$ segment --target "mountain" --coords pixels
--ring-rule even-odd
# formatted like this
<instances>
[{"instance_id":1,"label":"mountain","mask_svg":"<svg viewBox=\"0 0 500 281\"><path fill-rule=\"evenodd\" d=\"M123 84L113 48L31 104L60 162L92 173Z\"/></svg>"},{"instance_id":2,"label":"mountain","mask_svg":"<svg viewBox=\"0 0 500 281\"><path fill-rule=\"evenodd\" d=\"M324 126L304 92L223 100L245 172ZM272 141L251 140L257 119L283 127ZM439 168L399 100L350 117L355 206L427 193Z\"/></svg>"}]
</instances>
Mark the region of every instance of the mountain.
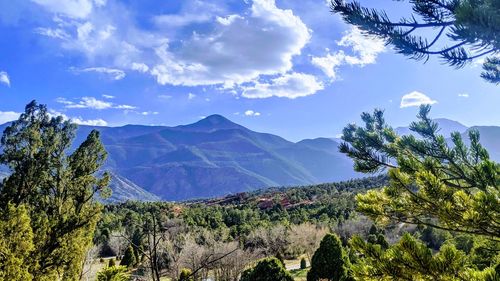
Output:
<instances>
[{"instance_id":1,"label":"mountain","mask_svg":"<svg viewBox=\"0 0 500 281\"><path fill-rule=\"evenodd\" d=\"M109 187L113 190L112 195L108 198L102 201L109 203L124 202L129 200L140 201L147 201L149 202L162 200L157 196L148 192L124 177L123 177L112 172L110 173L111 179Z\"/></svg>"},{"instance_id":2,"label":"mountain","mask_svg":"<svg viewBox=\"0 0 500 281\"><path fill-rule=\"evenodd\" d=\"M108 159L104 168L112 173L111 187L115 194L110 200L121 201L129 199L135 199L148 201L160 199L174 201L197 198L204 198L221 196L274 186L296 186L339 181L362 176L352 170L352 161L338 151L338 140L327 138L306 139L295 143L275 135L253 131L231 121L220 115L212 115L195 123L173 127L157 126L128 125L120 127L102 127L80 126L77 132L75 146L83 141L91 130L96 129L101 132L101 138L108 152ZM454 130L466 135L467 130L476 129L480 131L482 142L489 151L493 159L500 161L500 149L498 140L500 136L500 127L492 127L480 126L469 128L455 121L444 119L436 119L441 128L441 132L447 137ZM395 129L400 133L410 133L409 129L403 127Z\"/></svg>"},{"instance_id":3,"label":"mountain","mask_svg":"<svg viewBox=\"0 0 500 281\"><path fill-rule=\"evenodd\" d=\"M456 132L463 133L468 129L468 127L456 121L448 119L442 118L438 118L433 120L434 121L438 124L439 128L439 133L447 138L449 138L452 132ZM399 127L394 130L400 135L415 134L408 128L410 127Z\"/></svg>"}]
</instances>

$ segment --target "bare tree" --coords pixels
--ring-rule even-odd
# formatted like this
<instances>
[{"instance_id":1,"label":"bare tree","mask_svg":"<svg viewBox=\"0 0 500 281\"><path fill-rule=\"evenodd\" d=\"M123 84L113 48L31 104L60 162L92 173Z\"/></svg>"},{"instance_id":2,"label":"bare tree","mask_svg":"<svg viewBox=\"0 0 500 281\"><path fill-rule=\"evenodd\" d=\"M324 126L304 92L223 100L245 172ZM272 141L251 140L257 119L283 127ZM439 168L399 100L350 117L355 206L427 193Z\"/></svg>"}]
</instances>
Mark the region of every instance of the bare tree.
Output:
<instances>
[{"instance_id":1,"label":"bare tree","mask_svg":"<svg viewBox=\"0 0 500 281\"><path fill-rule=\"evenodd\" d=\"M291 246L295 248L301 254L305 254L310 264L312 255L318 247L321 240L328 232L327 228L309 223L303 223L303 224L291 226L289 233L289 239Z\"/></svg>"}]
</instances>

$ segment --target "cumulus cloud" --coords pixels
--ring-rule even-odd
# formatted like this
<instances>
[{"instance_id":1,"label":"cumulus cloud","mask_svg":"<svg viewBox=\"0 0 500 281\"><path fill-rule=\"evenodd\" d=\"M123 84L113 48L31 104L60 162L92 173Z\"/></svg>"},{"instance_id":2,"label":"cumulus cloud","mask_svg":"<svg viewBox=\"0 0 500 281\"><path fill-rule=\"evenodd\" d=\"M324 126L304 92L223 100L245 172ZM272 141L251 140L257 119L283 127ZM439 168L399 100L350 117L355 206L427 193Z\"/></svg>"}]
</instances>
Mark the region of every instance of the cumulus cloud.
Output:
<instances>
[{"instance_id":1,"label":"cumulus cloud","mask_svg":"<svg viewBox=\"0 0 500 281\"><path fill-rule=\"evenodd\" d=\"M103 94L102 97L106 99L113 99L116 97L112 95Z\"/></svg>"},{"instance_id":2,"label":"cumulus cloud","mask_svg":"<svg viewBox=\"0 0 500 281\"><path fill-rule=\"evenodd\" d=\"M238 84L251 81L262 75L274 75L286 72L292 68L292 57L299 54L310 38L310 33L306 25L290 10L283 10L278 8L273 0L254 0L249 15L244 17L243 16L228 18L207 34L199 34L195 32L191 37L183 41L181 47L172 48L168 42L155 50L161 62L153 67L151 73L156 77L159 84L165 84L191 86L225 84ZM240 34L245 34L244 38Z\"/></svg>"},{"instance_id":3,"label":"cumulus cloud","mask_svg":"<svg viewBox=\"0 0 500 281\"><path fill-rule=\"evenodd\" d=\"M188 93L188 99L191 100L195 98L196 98L196 94L190 93Z\"/></svg>"},{"instance_id":4,"label":"cumulus cloud","mask_svg":"<svg viewBox=\"0 0 500 281\"><path fill-rule=\"evenodd\" d=\"M412 107L428 104L434 104L438 102L434 100L433 100L429 97L426 95L422 93L417 91L414 91L408 94L407 94L402 97L400 106L401 108Z\"/></svg>"},{"instance_id":5,"label":"cumulus cloud","mask_svg":"<svg viewBox=\"0 0 500 281\"><path fill-rule=\"evenodd\" d=\"M8 73L4 71L0 71L0 83L2 83L10 87L10 79Z\"/></svg>"},{"instance_id":6,"label":"cumulus cloud","mask_svg":"<svg viewBox=\"0 0 500 281\"><path fill-rule=\"evenodd\" d=\"M13 121L18 119L21 113L10 111L0 111L0 124L3 124L8 122Z\"/></svg>"},{"instance_id":7,"label":"cumulus cloud","mask_svg":"<svg viewBox=\"0 0 500 281\"><path fill-rule=\"evenodd\" d=\"M56 99L56 102L65 105L65 108L73 109L77 108L78 109L94 109L101 110L113 108L115 109L132 110L138 108L130 105L118 105L108 101L99 100L94 97L83 97L79 100L75 102L61 97Z\"/></svg>"},{"instance_id":8,"label":"cumulus cloud","mask_svg":"<svg viewBox=\"0 0 500 281\"><path fill-rule=\"evenodd\" d=\"M323 89L325 86L312 75L301 73L292 72L278 77L266 82L255 82L250 86L243 86L242 96L248 98L268 98L273 96L293 99L314 94L318 91Z\"/></svg>"},{"instance_id":9,"label":"cumulus cloud","mask_svg":"<svg viewBox=\"0 0 500 281\"><path fill-rule=\"evenodd\" d=\"M136 24L126 6L117 2L110 2L91 0L74 0L70 7L80 5L91 8L83 9L78 13L71 12L68 3L54 8L52 0L35 0L53 13L66 15L66 17L55 17L52 26L37 28L38 33L59 41L64 49L81 53L86 56L90 65L97 61L103 66L75 68L74 73L95 72L109 76L114 80L124 79L127 70L131 70L152 75L160 85L187 86L223 86L224 91L231 91L246 86L246 97L254 97L275 96L263 93L264 88L285 88L284 81L295 82L299 79L290 75L293 70L293 57L301 55L302 50L310 40L312 32L301 19L290 10L279 8L273 0L259 0L247 1L243 10L238 14L232 14L224 9L225 5L196 1L183 3L180 11L177 15L161 14L150 17L155 28L146 30ZM302 93L294 92L290 94L278 93L277 96L297 97L309 95L323 87L319 82L315 81L316 86L303 88ZM354 48L357 37L349 37L339 43ZM190 28L190 32L177 32L179 26ZM368 55L361 53L360 60L367 60ZM265 77L273 77L274 80L265 82ZM287 87L296 90L297 83Z\"/></svg>"},{"instance_id":10,"label":"cumulus cloud","mask_svg":"<svg viewBox=\"0 0 500 281\"><path fill-rule=\"evenodd\" d=\"M354 27L346 33L336 45L350 49L353 55L346 54L343 50L339 50L333 53L332 54L328 48L326 56L320 57L312 57L311 63L323 71L327 76L333 80L337 79L337 68L343 65L353 65L362 67L370 64L374 64L378 55L385 51L384 41L375 37L362 34L358 28Z\"/></svg>"},{"instance_id":11,"label":"cumulus cloud","mask_svg":"<svg viewBox=\"0 0 500 281\"><path fill-rule=\"evenodd\" d=\"M457 97L468 98L469 96L469 94L467 93L462 93L457 95L459 96Z\"/></svg>"},{"instance_id":12,"label":"cumulus cloud","mask_svg":"<svg viewBox=\"0 0 500 281\"><path fill-rule=\"evenodd\" d=\"M256 112L252 110L248 110L244 112L245 116L260 116L261 114L260 112Z\"/></svg>"}]
</instances>

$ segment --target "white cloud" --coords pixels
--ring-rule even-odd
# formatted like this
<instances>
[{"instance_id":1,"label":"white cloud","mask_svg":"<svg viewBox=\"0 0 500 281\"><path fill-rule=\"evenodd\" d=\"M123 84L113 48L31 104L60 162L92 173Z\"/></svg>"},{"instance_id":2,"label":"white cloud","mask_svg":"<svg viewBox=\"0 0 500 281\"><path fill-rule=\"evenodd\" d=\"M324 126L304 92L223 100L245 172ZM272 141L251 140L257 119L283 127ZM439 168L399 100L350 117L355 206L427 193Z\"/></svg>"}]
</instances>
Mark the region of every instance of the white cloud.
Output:
<instances>
[{"instance_id":1,"label":"white cloud","mask_svg":"<svg viewBox=\"0 0 500 281\"><path fill-rule=\"evenodd\" d=\"M105 120L101 119L96 119L86 120L79 118L71 118L71 120L75 123L79 125L98 126L107 126L108 124Z\"/></svg>"},{"instance_id":2,"label":"white cloud","mask_svg":"<svg viewBox=\"0 0 500 281\"><path fill-rule=\"evenodd\" d=\"M66 0L62 1L58 0L30 0L42 6L47 10L53 13L62 14L68 17L73 18L85 18L92 12L94 1L98 4L103 4L103 1L81 0Z\"/></svg>"},{"instance_id":3,"label":"white cloud","mask_svg":"<svg viewBox=\"0 0 500 281\"><path fill-rule=\"evenodd\" d=\"M260 116L261 114L260 112L256 112L252 110L248 110L244 112L245 116Z\"/></svg>"},{"instance_id":4,"label":"white cloud","mask_svg":"<svg viewBox=\"0 0 500 281\"><path fill-rule=\"evenodd\" d=\"M418 106L426 104L434 104L438 102L434 100L422 93L417 91L414 91L408 94L407 94L402 97L400 107L402 108Z\"/></svg>"},{"instance_id":5,"label":"white cloud","mask_svg":"<svg viewBox=\"0 0 500 281\"><path fill-rule=\"evenodd\" d=\"M4 71L0 71L0 83L2 83L10 87L10 79L8 73Z\"/></svg>"},{"instance_id":6,"label":"white cloud","mask_svg":"<svg viewBox=\"0 0 500 281\"><path fill-rule=\"evenodd\" d=\"M243 91L241 96L248 98L266 98L274 96L279 97L284 97L292 99L311 95L324 88L323 84L312 75L300 73L289 73L270 80L272 81L262 83L258 82L254 82L252 86L248 86L242 87Z\"/></svg>"},{"instance_id":7,"label":"white cloud","mask_svg":"<svg viewBox=\"0 0 500 281\"><path fill-rule=\"evenodd\" d=\"M346 47L350 49L354 55L348 55L342 49L333 53L333 55L327 48L327 54L323 57L312 57L311 63L322 70L327 76L333 80L337 79L337 68L343 65L353 65L362 67L370 64L374 64L378 55L385 51L384 41L378 38L362 34L358 28L354 27L346 33L337 44L341 47Z\"/></svg>"},{"instance_id":8,"label":"white cloud","mask_svg":"<svg viewBox=\"0 0 500 281\"><path fill-rule=\"evenodd\" d=\"M106 99L113 99L116 97L112 95L103 94L102 97Z\"/></svg>"},{"instance_id":9,"label":"white cloud","mask_svg":"<svg viewBox=\"0 0 500 281\"><path fill-rule=\"evenodd\" d=\"M153 67L151 73L156 77L159 84L183 85L188 86L226 84L231 85L252 81L262 75L273 75L285 73L292 68L292 57L300 54L302 49L310 39L310 32L306 25L290 10L283 10L276 7L274 0L254 0L249 15L235 17L215 26L213 31L205 34L199 34L194 32L192 36L186 40L182 41L182 45L172 49L169 43L165 43L155 51L161 62ZM246 34L242 38L241 34Z\"/></svg>"},{"instance_id":10,"label":"white cloud","mask_svg":"<svg viewBox=\"0 0 500 281\"><path fill-rule=\"evenodd\" d=\"M145 112L141 112L140 114L145 116L152 115L158 115L159 113L160 112L152 111L143 111Z\"/></svg>"},{"instance_id":11,"label":"white cloud","mask_svg":"<svg viewBox=\"0 0 500 281\"><path fill-rule=\"evenodd\" d=\"M469 94L467 93L461 93L463 94L458 94L458 97L467 98L469 97Z\"/></svg>"},{"instance_id":12,"label":"white cloud","mask_svg":"<svg viewBox=\"0 0 500 281\"><path fill-rule=\"evenodd\" d=\"M0 111L0 124L3 124L8 122L13 121L18 119L21 113L19 113L11 111Z\"/></svg>"},{"instance_id":13,"label":"white cloud","mask_svg":"<svg viewBox=\"0 0 500 281\"><path fill-rule=\"evenodd\" d=\"M71 36L62 29L60 28L44 28L40 27L35 29L35 32L41 35L42 35L53 38L65 40L63 39L69 39Z\"/></svg>"},{"instance_id":14,"label":"white cloud","mask_svg":"<svg viewBox=\"0 0 500 281\"><path fill-rule=\"evenodd\" d=\"M172 96L170 95L161 94L163 95L158 95L158 98L164 100L168 100L172 98Z\"/></svg>"},{"instance_id":15,"label":"white cloud","mask_svg":"<svg viewBox=\"0 0 500 281\"><path fill-rule=\"evenodd\" d=\"M148 72L149 68L146 64L142 63L138 63L134 62L133 64L132 62L131 69L134 70L144 73Z\"/></svg>"},{"instance_id":16,"label":"white cloud","mask_svg":"<svg viewBox=\"0 0 500 281\"><path fill-rule=\"evenodd\" d=\"M114 80L119 80L123 79L126 75L125 72L119 69L110 68L104 67L91 67L87 68L79 69L72 68L70 69L76 73L87 72L95 72L103 74L108 75Z\"/></svg>"},{"instance_id":17,"label":"white cloud","mask_svg":"<svg viewBox=\"0 0 500 281\"><path fill-rule=\"evenodd\" d=\"M70 101L65 98L60 97L56 99L56 102L60 103L65 105L65 108L73 109L77 108L82 109L94 109L101 110L113 108L116 109L130 110L137 109L137 107L129 105L118 105L111 102L96 99L95 97L83 97L77 102Z\"/></svg>"},{"instance_id":18,"label":"white cloud","mask_svg":"<svg viewBox=\"0 0 500 281\"><path fill-rule=\"evenodd\" d=\"M63 113L56 111L52 109L49 109L49 115L53 117L57 116L61 116L64 120L70 120L74 123L79 125L100 126L107 126L108 124L105 120L101 119L92 119L86 120L80 117L70 117Z\"/></svg>"},{"instance_id":19,"label":"white cloud","mask_svg":"<svg viewBox=\"0 0 500 281\"><path fill-rule=\"evenodd\" d=\"M188 99L191 100L197 97L196 96L196 95L192 93L189 93L188 95Z\"/></svg>"}]
</instances>

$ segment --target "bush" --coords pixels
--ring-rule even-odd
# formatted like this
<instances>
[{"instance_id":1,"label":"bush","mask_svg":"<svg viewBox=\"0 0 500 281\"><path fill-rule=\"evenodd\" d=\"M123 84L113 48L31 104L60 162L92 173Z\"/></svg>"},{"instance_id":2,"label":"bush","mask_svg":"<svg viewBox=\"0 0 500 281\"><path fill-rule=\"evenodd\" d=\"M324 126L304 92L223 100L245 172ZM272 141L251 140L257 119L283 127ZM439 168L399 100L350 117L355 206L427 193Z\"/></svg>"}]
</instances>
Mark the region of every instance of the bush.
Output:
<instances>
[{"instance_id":1,"label":"bush","mask_svg":"<svg viewBox=\"0 0 500 281\"><path fill-rule=\"evenodd\" d=\"M114 267L109 267L105 268L99 272L98 271L97 277L97 281L125 281L129 280L131 274L127 273L127 268L123 266L112 266Z\"/></svg>"},{"instance_id":2,"label":"bush","mask_svg":"<svg viewBox=\"0 0 500 281\"><path fill-rule=\"evenodd\" d=\"M183 268L181 271L179 278L179 281L190 281L192 280L191 275L192 273L190 269Z\"/></svg>"},{"instance_id":3,"label":"bush","mask_svg":"<svg viewBox=\"0 0 500 281\"><path fill-rule=\"evenodd\" d=\"M307 267L307 263L305 259L306 258L302 258L300 262L300 269L306 269Z\"/></svg>"},{"instance_id":4,"label":"bush","mask_svg":"<svg viewBox=\"0 0 500 281\"><path fill-rule=\"evenodd\" d=\"M293 277L290 274L284 267L282 263L276 258L267 258L259 261L255 267L247 270L243 272L240 281L294 281Z\"/></svg>"},{"instance_id":5,"label":"bush","mask_svg":"<svg viewBox=\"0 0 500 281\"><path fill-rule=\"evenodd\" d=\"M109 258L108 267L110 267L116 266L116 265L115 261L112 257L110 260Z\"/></svg>"}]
</instances>

